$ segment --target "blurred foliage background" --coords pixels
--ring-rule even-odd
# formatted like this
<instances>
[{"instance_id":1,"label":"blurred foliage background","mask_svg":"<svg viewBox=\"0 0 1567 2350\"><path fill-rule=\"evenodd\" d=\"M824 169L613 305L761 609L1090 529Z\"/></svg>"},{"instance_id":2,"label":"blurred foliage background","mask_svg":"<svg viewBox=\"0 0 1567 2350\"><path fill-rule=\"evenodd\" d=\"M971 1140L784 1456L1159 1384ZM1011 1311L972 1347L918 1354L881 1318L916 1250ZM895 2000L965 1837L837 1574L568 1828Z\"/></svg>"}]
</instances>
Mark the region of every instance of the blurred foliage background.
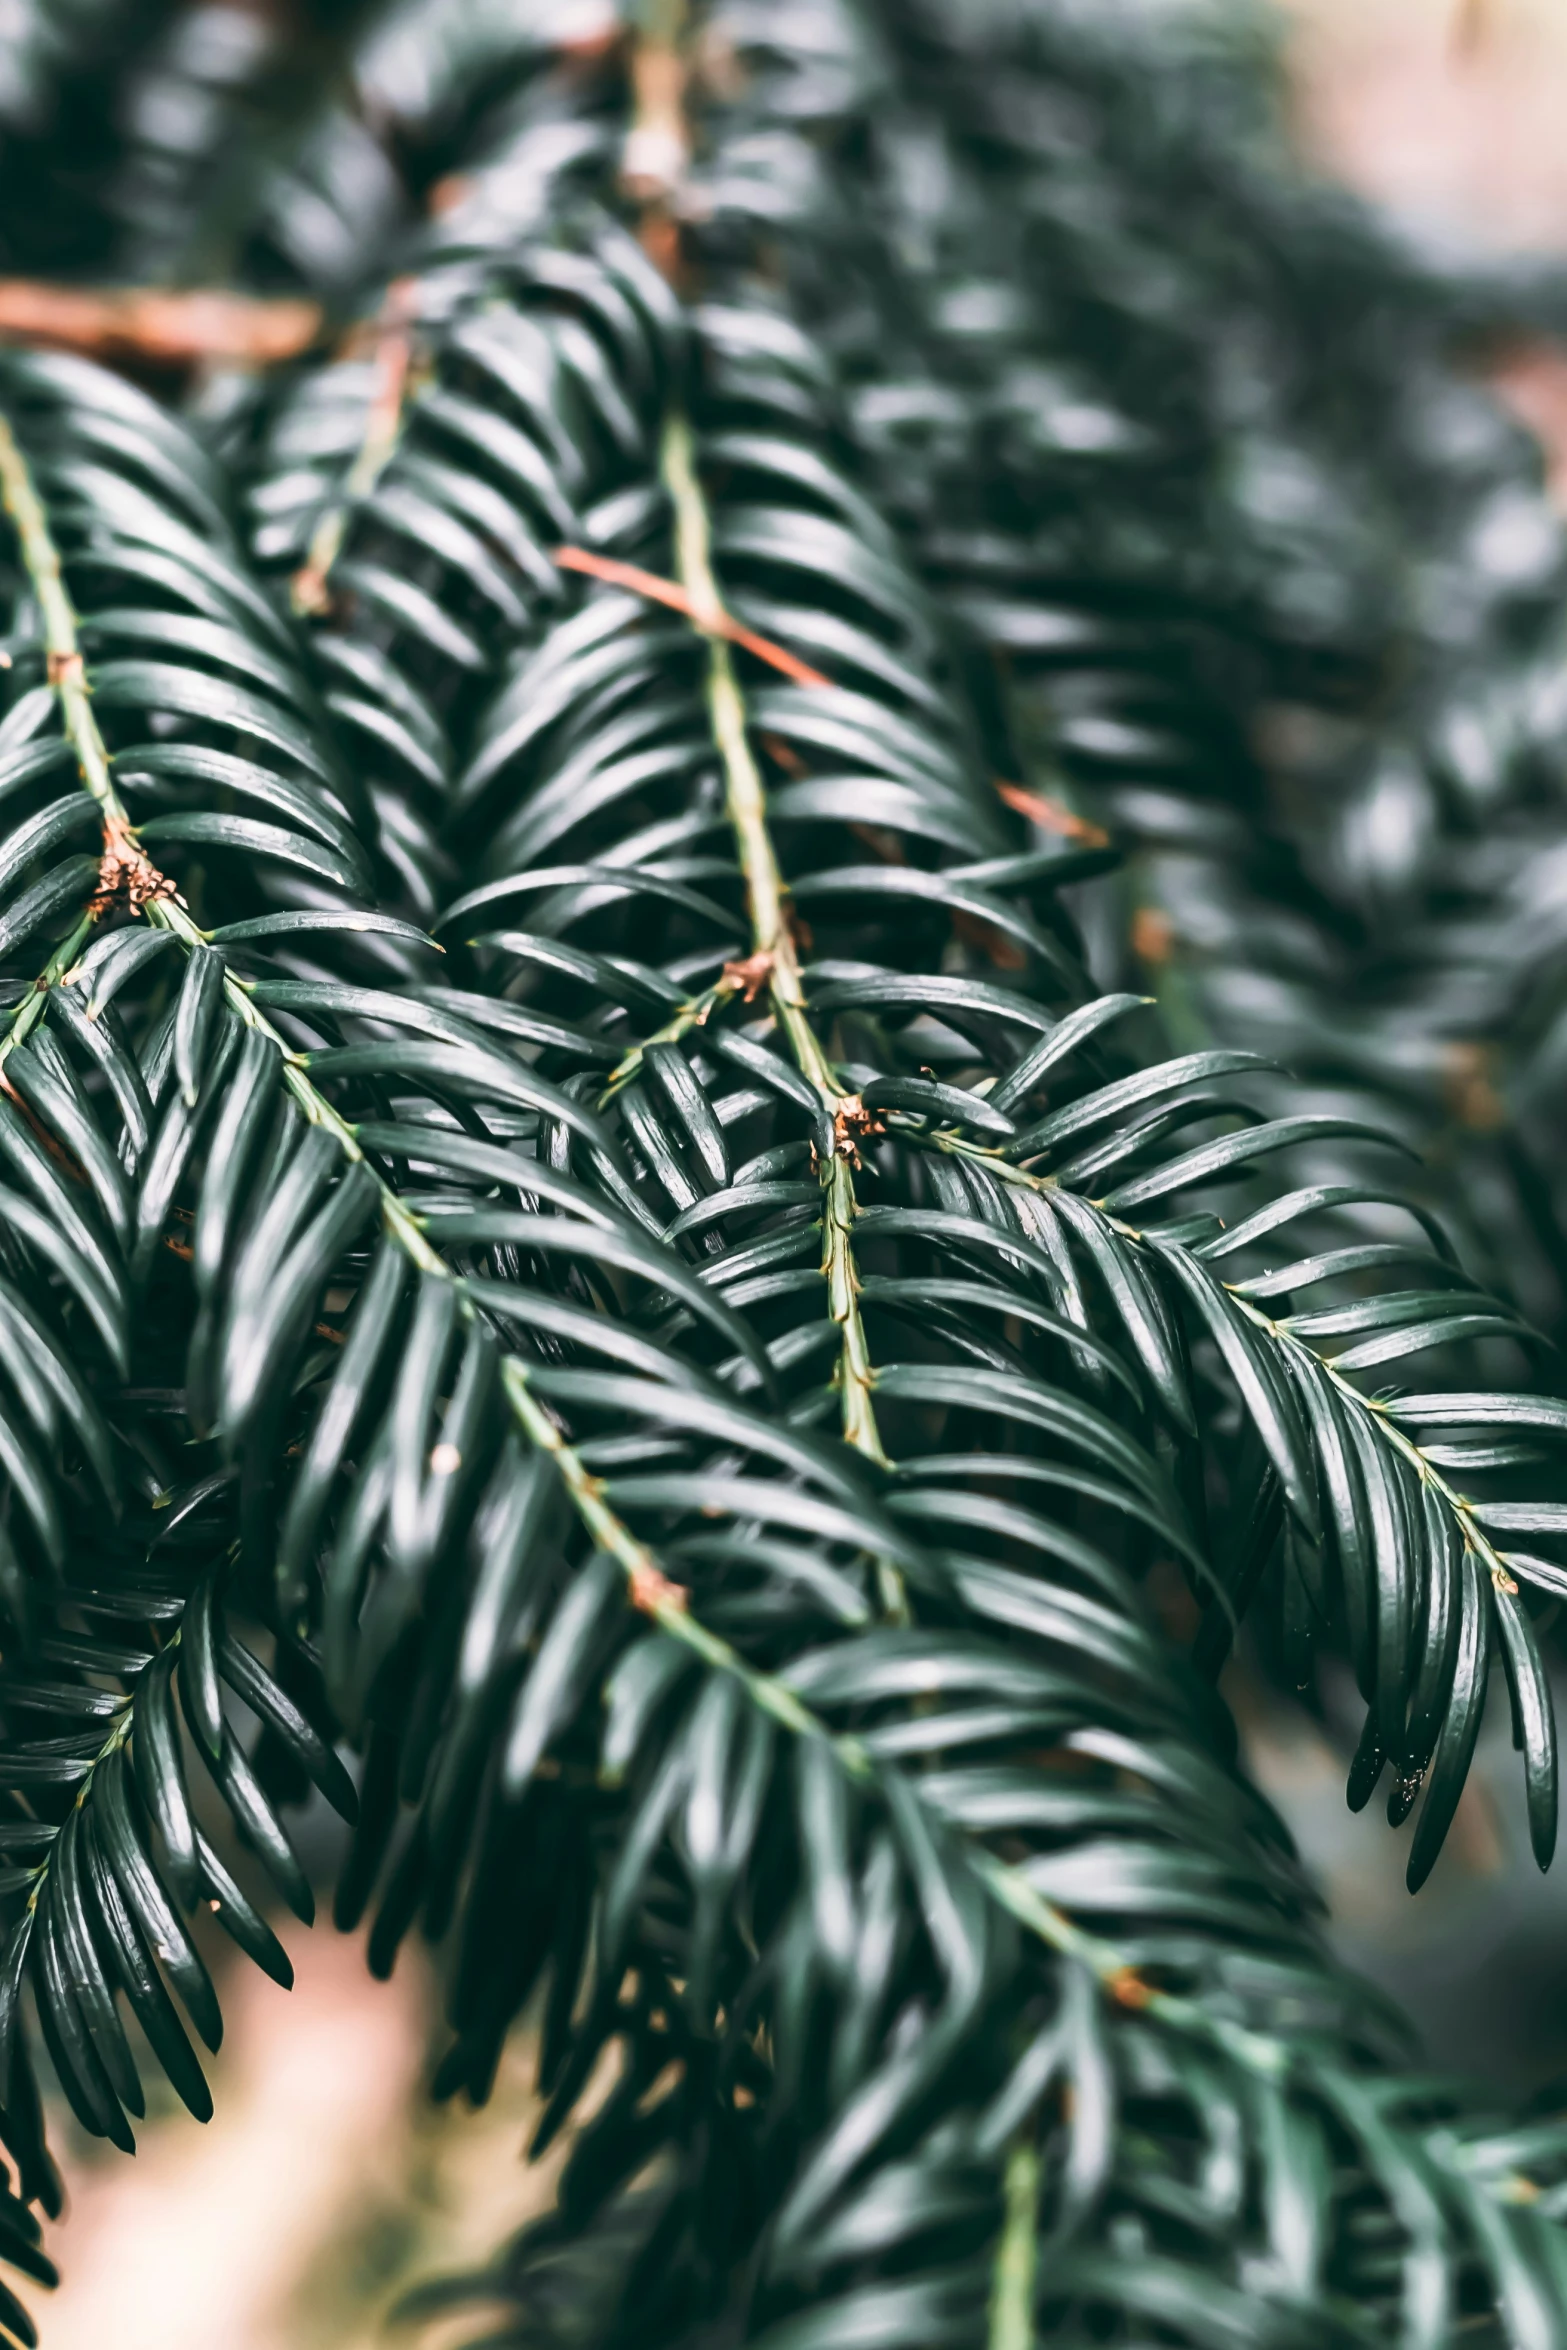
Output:
<instances>
[{"instance_id":1,"label":"blurred foliage background","mask_svg":"<svg viewBox=\"0 0 1567 2350\"><path fill-rule=\"evenodd\" d=\"M1567 148L1559 134L1567 88L1567 10L1543 0L1288 0L1290 108L1303 154L1378 205L1414 237L1450 254L1547 256L1567 251ZM1232 1668L1229 1685L1254 1770L1289 1819L1331 1902L1337 1942L1350 1962L1388 1986L1417 2017L1431 2044L1449 2047L1466 2066L1528 2091L1567 2063L1567 2007L1561 1995L1560 1949L1567 1924L1567 1881L1537 1875L1499 1789L1509 1745L1504 1724L1491 1720L1455 1835L1418 1909L1380 1866L1380 1824L1343 1806L1337 1755L1309 1720L1245 1683L1243 1666ZM1483 373L1540 443L1540 460L1558 506L1567 494L1567 351L1544 339L1491 353Z\"/></svg>"}]
</instances>

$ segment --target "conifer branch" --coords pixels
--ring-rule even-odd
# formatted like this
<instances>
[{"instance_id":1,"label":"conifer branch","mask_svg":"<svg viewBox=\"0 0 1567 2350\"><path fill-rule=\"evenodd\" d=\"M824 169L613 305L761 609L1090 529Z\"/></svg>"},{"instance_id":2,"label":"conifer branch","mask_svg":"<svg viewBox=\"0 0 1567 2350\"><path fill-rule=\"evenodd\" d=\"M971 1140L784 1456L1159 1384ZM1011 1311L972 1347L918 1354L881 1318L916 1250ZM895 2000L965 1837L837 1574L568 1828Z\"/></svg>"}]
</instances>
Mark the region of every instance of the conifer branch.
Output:
<instances>
[{"instance_id":1,"label":"conifer branch","mask_svg":"<svg viewBox=\"0 0 1567 2350\"><path fill-rule=\"evenodd\" d=\"M591 1541L621 1565L630 1603L707 1666L734 1679L757 1709L791 1735L816 1741L853 1783L876 1789L884 1776L857 1738L834 1734L777 1676L758 1671L692 1614L684 1590L609 1505L602 1487L533 1390L526 1362L509 1352L501 1362L509 1406L530 1445L549 1456ZM764 791L748 738L744 706L724 636L709 634L709 705L729 784L731 815L751 899L755 955L766 958L770 997L801 1068L836 1124L857 1105L839 1088L812 1028L787 913L787 893L767 824ZM110 755L97 724L57 550L31 476L8 423L0 417L0 479L45 622L50 671L85 785L103 812L105 833L131 856L145 858L113 782ZM1272 2080L1288 2071L1292 2058L1282 2043L1208 2014L1192 2001L1149 1986L1124 1954L1089 1933L1032 1888L1024 1872L975 1844L969 1862L993 1899L1048 1948L1087 1968L1111 2004L1144 2012L1231 2055ZM845 1349L845 1440L883 1461L868 1399L873 1377L860 1320L851 1234L855 1207L850 1150L842 1146L823 1161L828 1227L824 1267ZM689 429L677 415L666 431L665 472L676 507L683 582L699 615L714 601L706 510L691 460ZM285 1081L305 1115L332 1135L347 1162L365 1163L355 1132L314 1084L242 980L225 975L229 1008L276 1044L283 1057ZM455 1284L464 1314L476 1311L464 1285L393 1188L374 1170L384 1228L419 1271ZM143 911L190 952L207 939L166 884L146 897ZM54 960L79 953L83 924ZM866 1421L855 1422L850 1391L863 1395ZM103 1750L106 1757L127 1734L121 1722ZM839 1122L840 1146L852 1139Z\"/></svg>"},{"instance_id":2,"label":"conifer branch","mask_svg":"<svg viewBox=\"0 0 1567 2350\"><path fill-rule=\"evenodd\" d=\"M1237 833L1272 824L1259 728L1300 634L1293 524L1184 503L1180 476L1229 480L1205 311L1138 299L1131 269L1103 271L1089 352L1057 297L1113 253L1122 206L1063 204L1151 121L1113 34L945 1L773 11L633 0L627 31L578 44L425 0L398 19L406 64L430 41L427 120L362 86L224 216L272 284L445 172L475 203L424 228L373 329L276 386L204 387L198 432L82 361L12 353L0 477L24 573L17 662L54 692L13 698L0 855L4 953L68 927L0 1033L0 1597L9 1621L80 1634L55 1683L8 1657L0 1879L16 1929L0 1963L0 2127L32 2198L48 2162L25 2111L35 2019L83 2126L124 2145L143 2098L120 1998L192 2111L207 2091L158 1971L210 2047L221 2020L181 1922L216 1865L184 1798L191 1743L283 1896L309 1915L312 1890L229 1722L219 1675L358 1829L337 1902L382 1973L413 1926L453 1950L441 2086L483 2098L510 2023L544 1988L541 2081L558 2128L614 2046L622 2062L533 2247L595 2277L568 2320L582 2339L985 2342L1446 2332L1469 2321L1543 2343L1566 2305L1567 2121L1500 2134L1457 2095L1412 2079L1317 1944L1304 1876L1138 1596L1152 1557L1215 1587L1193 1654L1203 1672L1259 1590L1305 1683L1314 1640L1344 1641L1369 1708L1351 1800L1391 1761L1428 1867L1465 1781L1493 1658L1507 1673L1537 1859L1554 1843L1557 1757L1538 1591L1567 1590L1567 1567L1494 1548L1510 1526L1567 1544L1567 1407L1537 1393L1361 1395L1370 1369L1524 1333L1444 1244L1367 1236L1394 1190L1306 1180L1227 1231L1201 1204L1275 1154L1372 1130L1237 1102L1258 1062L1224 1043L1170 1056L1098 1041L1139 999L1096 994L1062 889L1232 780L1231 745L1250 788ZM1507 846L1510 790L1447 770L1387 897L1426 904ZM1158 191L1187 170L1210 228L1258 174L1197 142L1161 79ZM528 907L424 985L418 931L509 900ZM156 1494L133 1471L152 1366L189 1476ZM1325 672L1356 688L1358 594L1309 600ZM278 1684L235 1641L213 1558L280 1631ZM1155 843L1140 918L1094 938L1114 959L1169 948ZM1036 131L1064 79L1104 139L1047 159ZM1254 444L1334 437L1319 400L1287 419L1259 377ZM1314 889L1352 901L1358 848L1300 830ZM1217 302L1248 352L1291 323L1250 289ZM1328 991L1294 971L1269 1087ZM505 2274L528 2342L552 2326L525 2246ZM1203 952L1267 963L1216 887ZM236 489L281 594L267 602L224 518ZM1505 1066L1466 1150L1512 1152ZM1178 279L1211 293L1229 235L1183 240ZM1353 587L1326 498L1304 551ZM184 905L159 841L212 844ZM1315 919L1281 867L1256 897ZM330 1741L364 1739L363 1807ZM1469 522L1507 470L1475 459ZM562 599L562 570L627 593ZM264 1966L269 1929L223 1894ZM909 160L941 159L922 212Z\"/></svg>"}]
</instances>

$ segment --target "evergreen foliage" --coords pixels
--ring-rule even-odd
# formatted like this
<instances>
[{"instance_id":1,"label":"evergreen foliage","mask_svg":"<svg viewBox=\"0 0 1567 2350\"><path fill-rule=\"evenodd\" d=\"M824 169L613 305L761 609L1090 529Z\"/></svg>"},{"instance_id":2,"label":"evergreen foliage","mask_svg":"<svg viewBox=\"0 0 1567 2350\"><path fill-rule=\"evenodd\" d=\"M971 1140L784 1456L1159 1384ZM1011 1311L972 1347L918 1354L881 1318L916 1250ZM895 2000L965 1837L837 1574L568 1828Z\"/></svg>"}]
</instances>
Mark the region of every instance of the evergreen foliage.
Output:
<instances>
[{"instance_id":1,"label":"evergreen foliage","mask_svg":"<svg viewBox=\"0 0 1567 2350\"><path fill-rule=\"evenodd\" d=\"M18 266L315 297L324 326L297 364L149 391L77 355L0 349L7 666L0 732L0 1605L0 2132L13 2164L0 2252L47 2283L34 2206L57 2213L38 2052L83 2129L129 2149L150 2060L200 2118L222 2018L189 1921L204 1906L256 1964L288 1980L262 1886L309 1922L315 1897L282 1814L314 1789L353 1826L332 1906L383 1975L415 1929L439 1948L448 2024L435 2090L482 2100L518 2016L538 2021L542 2147L573 2131L557 2207L480 2277L431 2286L423 2311L483 2300L492 2343L1327 2345L1567 2340L1567 2115L1500 2116L1416 2062L1400 2019L1335 1967L1288 1834L1243 1777L1214 1679L1255 1602L1297 1687L1342 1655L1367 1707L1349 1800L1387 1788L1417 1890L1453 1822L1496 1666L1537 1860L1553 1857L1559 1768L1544 1639L1567 1580L1567 1404L1553 1400L1555 942L1539 853L1554 837L1561 547L1528 452L1452 371L1461 337L1551 312L1551 286L1448 279L1293 177L1270 125L1267 50L1250 28L964 0L541 8L431 1L318 15L301 50L214 10L32 5L0 219ZM1286 705L1344 746L1335 791L1302 795L1270 750ZM1485 1112L1450 1149L1455 1067L1484 1074ZM1479 1055L1516 1046L1515 1094Z\"/></svg>"}]
</instances>

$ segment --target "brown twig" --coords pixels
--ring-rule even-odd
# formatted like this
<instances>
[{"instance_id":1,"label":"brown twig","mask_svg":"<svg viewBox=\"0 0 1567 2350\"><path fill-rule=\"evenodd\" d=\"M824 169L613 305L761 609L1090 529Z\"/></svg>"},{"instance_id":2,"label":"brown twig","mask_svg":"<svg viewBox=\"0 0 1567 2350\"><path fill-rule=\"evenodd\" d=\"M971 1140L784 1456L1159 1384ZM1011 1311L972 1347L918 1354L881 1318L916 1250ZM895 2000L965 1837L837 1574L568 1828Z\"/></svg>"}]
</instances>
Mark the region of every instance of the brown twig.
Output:
<instances>
[{"instance_id":1,"label":"brown twig","mask_svg":"<svg viewBox=\"0 0 1567 2350\"><path fill-rule=\"evenodd\" d=\"M595 554L575 545L555 548L553 558L559 568L591 576L639 594L681 613L708 635L722 636L803 686L827 688L831 680L780 645L743 626L714 601L699 610L692 590L631 564Z\"/></svg>"},{"instance_id":2,"label":"brown twig","mask_svg":"<svg viewBox=\"0 0 1567 2350\"><path fill-rule=\"evenodd\" d=\"M295 298L264 299L210 289L76 288L22 278L0 279L0 335L113 360L140 360L170 367L213 362L266 367L295 358L318 339L323 319L319 304Z\"/></svg>"},{"instance_id":3,"label":"brown twig","mask_svg":"<svg viewBox=\"0 0 1567 2350\"><path fill-rule=\"evenodd\" d=\"M0 1066L0 1091L10 1102L46 1153L75 1184L85 1186L88 1180L84 1170L16 1090L4 1069Z\"/></svg>"},{"instance_id":4,"label":"brown twig","mask_svg":"<svg viewBox=\"0 0 1567 2350\"><path fill-rule=\"evenodd\" d=\"M1077 840L1086 846L1101 847L1109 845L1110 835L1097 825L1078 815L1063 804L1035 791L997 779L995 788L1005 804L1041 827L1062 837Z\"/></svg>"},{"instance_id":5,"label":"brown twig","mask_svg":"<svg viewBox=\"0 0 1567 2350\"><path fill-rule=\"evenodd\" d=\"M1454 1039L1444 1047L1442 1072L1443 1090L1448 1107L1459 1122L1473 1131L1494 1132L1508 1125L1508 1110L1494 1082L1495 1049L1482 1041Z\"/></svg>"}]
</instances>

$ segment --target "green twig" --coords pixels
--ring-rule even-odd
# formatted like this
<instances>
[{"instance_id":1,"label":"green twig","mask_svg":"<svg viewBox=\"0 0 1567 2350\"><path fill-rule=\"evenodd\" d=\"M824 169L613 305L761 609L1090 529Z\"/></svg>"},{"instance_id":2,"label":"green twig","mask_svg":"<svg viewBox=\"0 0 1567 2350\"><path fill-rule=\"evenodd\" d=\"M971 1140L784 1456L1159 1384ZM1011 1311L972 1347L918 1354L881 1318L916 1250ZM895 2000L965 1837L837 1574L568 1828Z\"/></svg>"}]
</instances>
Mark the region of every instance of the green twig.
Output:
<instances>
[{"instance_id":1,"label":"green twig","mask_svg":"<svg viewBox=\"0 0 1567 2350\"><path fill-rule=\"evenodd\" d=\"M1034 2339L1034 2298L1037 2269L1041 2162L1032 2138L1020 2138L1009 2153L1004 2178L1004 2222L995 2260L989 2317L988 2350L1031 2350Z\"/></svg>"},{"instance_id":2,"label":"green twig","mask_svg":"<svg viewBox=\"0 0 1567 2350\"><path fill-rule=\"evenodd\" d=\"M618 1092L640 1074L648 1050L658 1044L680 1042L695 1029L705 1025L711 1013L741 992L743 981L730 966L721 979L682 1006L660 1029L630 1046L606 1079L599 1101L600 1109L606 1108Z\"/></svg>"},{"instance_id":3,"label":"green twig","mask_svg":"<svg viewBox=\"0 0 1567 2350\"><path fill-rule=\"evenodd\" d=\"M824 1197L822 1272L828 1284L830 1313L840 1332L839 1381L844 1441L881 1466L888 1465L873 1404L874 1372L859 1305L860 1287L852 1236L857 1205L852 1171L858 1162L857 1139L870 1129L859 1098L841 1088L811 1024L788 909L787 889L772 838L762 777L750 741L745 705L729 643L720 628L723 609L712 567L710 519L695 467L691 431L677 410L666 419L661 466L674 509L678 576L707 649L707 699L711 729L723 765L728 810L747 891L752 933L752 968L767 987L772 1008L798 1068L821 1102L833 1141L818 1162Z\"/></svg>"},{"instance_id":4,"label":"green twig","mask_svg":"<svg viewBox=\"0 0 1567 2350\"><path fill-rule=\"evenodd\" d=\"M0 498L14 525L20 553L43 619L47 677L59 699L65 733L76 752L84 786L103 812L105 829L128 829L128 817L112 780L108 753L94 716L73 612L64 582L60 558L29 468L6 419L0 415Z\"/></svg>"},{"instance_id":5,"label":"green twig","mask_svg":"<svg viewBox=\"0 0 1567 2350\"><path fill-rule=\"evenodd\" d=\"M329 576L341 552L353 513L370 495L394 455L401 436L413 367L413 344L409 317L413 280L399 279L389 286L376 327L373 364L377 373L362 439L346 479L341 498L328 507L314 528L305 561L290 581L291 604L299 616L324 617L333 609Z\"/></svg>"},{"instance_id":6,"label":"green twig","mask_svg":"<svg viewBox=\"0 0 1567 2350\"><path fill-rule=\"evenodd\" d=\"M50 957L48 962L22 998L0 1038L0 1070L13 1050L24 1041L43 1016L51 989L75 967L96 926L97 915L91 911L83 915L65 940Z\"/></svg>"}]
</instances>

